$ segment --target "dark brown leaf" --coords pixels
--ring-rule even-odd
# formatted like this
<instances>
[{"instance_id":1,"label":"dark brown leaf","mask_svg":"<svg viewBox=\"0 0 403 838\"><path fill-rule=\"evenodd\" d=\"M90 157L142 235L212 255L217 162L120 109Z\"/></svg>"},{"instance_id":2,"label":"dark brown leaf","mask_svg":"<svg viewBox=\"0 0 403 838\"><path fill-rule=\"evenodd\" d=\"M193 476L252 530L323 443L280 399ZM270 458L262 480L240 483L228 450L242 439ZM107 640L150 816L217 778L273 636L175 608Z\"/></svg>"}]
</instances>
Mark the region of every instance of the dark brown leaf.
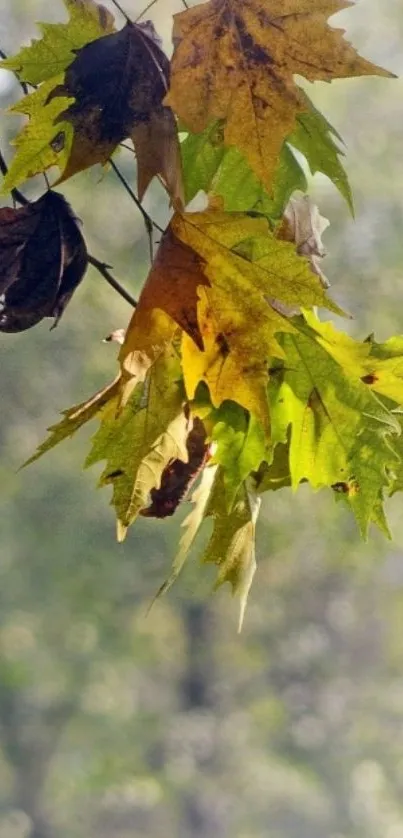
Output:
<instances>
[{"instance_id":1,"label":"dark brown leaf","mask_svg":"<svg viewBox=\"0 0 403 838\"><path fill-rule=\"evenodd\" d=\"M66 200L56 192L49 191L37 201L17 209L7 208L0 210L0 332L19 332L34 326L45 317L53 317L56 325L74 291L83 278L87 265L87 253L85 243L76 220Z\"/></svg>"},{"instance_id":2,"label":"dark brown leaf","mask_svg":"<svg viewBox=\"0 0 403 838\"><path fill-rule=\"evenodd\" d=\"M77 56L66 71L64 83L55 88L50 97L61 96L75 97L75 101L61 114L60 119L70 121L75 130L72 152L62 180L94 162L105 163L117 145L128 136L132 138L138 158L138 186L140 200L154 175L159 175L173 200L183 198L180 156L175 119L170 109L161 105L169 85L169 62L161 48L151 23L142 24L127 23L122 30L97 39L77 51Z\"/></svg>"}]
</instances>

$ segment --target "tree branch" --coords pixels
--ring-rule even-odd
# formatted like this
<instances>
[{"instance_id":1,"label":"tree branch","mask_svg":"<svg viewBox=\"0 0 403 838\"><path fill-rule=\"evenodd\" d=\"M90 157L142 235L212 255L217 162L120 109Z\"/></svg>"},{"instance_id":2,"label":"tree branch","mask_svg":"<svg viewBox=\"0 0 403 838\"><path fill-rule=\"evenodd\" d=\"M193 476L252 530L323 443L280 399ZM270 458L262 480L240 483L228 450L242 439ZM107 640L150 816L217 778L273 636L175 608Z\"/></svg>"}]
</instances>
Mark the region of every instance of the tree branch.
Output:
<instances>
[{"instance_id":1,"label":"tree branch","mask_svg":"<svg viewBox=\"0 0 403 838\"><path fill-rule=\"evenodd\" d=\"M14 201L22 205L26 205L30 203L28 199L21 193L19 189L14 188L9 191ZM8 172L8 167L4 158L0 150L0 170L4 177Z\"/></svg>"},{"instance_id":2,"label":"tree branch","mask_svg":"<svg viewBox=\"0 0 403 838\"><path fill-rule=\"evenodd\" d=\"M137 307L137 302L120 284L113 276L110 272L110 266L100 261L95 257L88 253L88 263L95 267L101 275L128 303L134 307Z\"/></svg>"}]
</instances>

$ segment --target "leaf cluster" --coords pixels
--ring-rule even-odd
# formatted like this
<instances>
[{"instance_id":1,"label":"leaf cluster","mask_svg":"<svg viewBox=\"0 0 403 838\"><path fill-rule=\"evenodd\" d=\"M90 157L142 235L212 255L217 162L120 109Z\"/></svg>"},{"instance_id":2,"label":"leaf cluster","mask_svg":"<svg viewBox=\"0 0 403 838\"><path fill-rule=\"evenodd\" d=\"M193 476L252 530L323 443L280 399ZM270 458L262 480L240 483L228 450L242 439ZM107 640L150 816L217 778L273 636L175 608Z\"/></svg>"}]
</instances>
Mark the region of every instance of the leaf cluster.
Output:
<instances>
[{"instance_id":1,"label":"leaf cluster","mask_svg":"<svg viewBox=\"0 0 403 838\"><path fill-rule=\"evenodd\" d=\"M137 205L153 227L141 203L152 178L158 177L169 194L172 212L130 322L121 342L117 379L86 402L67 411L32 460L71 435L92 418L100 423L85 465L105 461L100 484L111 486L120 540L139 515L162 518L173 514L199 478L173 569L160 591L167 590L178 574L205 519L212 519L213 528L202 559L218 566L217 586L228 581L241 600L241 621L256 564L254 540L262 493L309 482L313 490L327 489L350 506L365 537L371 521L388 534L383 498L402 488L400 407L403 403L403 340L395 337L384 344L354 340L319 317L318 308L344 315L330 296L321 263L325 253L322 236L328 224L307 194L306 170L329 177L353 211L353 197L343 165L342 139L295 81L296 74L310 81L389 73L361 57L327 19L346 5L342 0L211 0L174 15L172 61L167 60L152 24L129 22L117 31L112 14L92 0L64 0L70 17L65 24L42 24L41 38L2 63L33 89L12 108L29 119L15 141L16 152L3 182L3 192L13 192L31 176L59 168L54 187L94 164L106 165L124 139L131 141L137 162ZM2 331L27 329L44 317L58 318L86 270L87 258L84 236L63 197L52 188L32 203L0 212ZM192 213L189 203L203 192L206 209Z\"/></svg>"}]
</instances>

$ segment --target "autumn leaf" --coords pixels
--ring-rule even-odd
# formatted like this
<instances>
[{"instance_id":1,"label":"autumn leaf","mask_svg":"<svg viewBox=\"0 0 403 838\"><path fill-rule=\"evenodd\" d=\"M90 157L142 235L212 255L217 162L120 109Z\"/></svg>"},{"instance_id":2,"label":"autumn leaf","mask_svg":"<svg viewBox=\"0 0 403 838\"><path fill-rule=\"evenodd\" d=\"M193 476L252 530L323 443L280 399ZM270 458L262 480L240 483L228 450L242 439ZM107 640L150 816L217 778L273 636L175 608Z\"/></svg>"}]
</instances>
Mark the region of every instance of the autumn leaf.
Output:
<instances>
[{"instance_id":1,"label":"autumn leaf","mask_svg":"<svg viewBox=\"0 0 403 838\"><path fill-rule=\"evenodd\" d=\"M235 147L225 147L223 122L216 122L199 134L188 134L181 145L185 185L186 200L190 201L199 190L222 196L226 211L238 211L253 210L267 215L274 220L281 217L294 190L307 191L307 183L305 174L294 154L293 149L303 154L312 173L321 172L333 182L347 202L353 214L353 200L348 178L340 160L343 153L336 141L342 142L339 134L320 112L315 108L307 96L303 93L306 109L297 115L295 129L284 141L278 158L270 195L250 166L243 154Z\"/></svg>"},{"instance_id":2,"label":"autumn leaf","mask_svg":"<svg viewBox=\"0 0 403 838\"><path fill-rule=\"evenodd\" d=\"M242 627L248 595L256 568L255 549L255 531L260 505L260 501L255 492L252 484L243 483L236 496L231 512L227 510L222 470L216 465L205 468L201 481L192 498L193 509L182 525L184 532L181 539L178 553L174 560L171 573L158 592L156 598L167 592L178 577L204 522L211 517L213 521L213 532L202 554L202 563L214 563L219 568L215 589L229 581L233 594L239 596L240 608L238 628L240 632Z\"/></svg>"},{"instance_id":3,"label":"autumn leaf","mask_svg":"<svg viewBox=\"0 0 403 838\"><path fill-rule=\"evenodd\" d=\"M65 23L38 23L38 27L41 33L41 39L32 41L30 45L21 49L19 53L0 62L0 66L15 72L21 81L34 85L59 76L74 59L76 50L105 34L114 30L114 19L112 14L102 5L90 0L63 0L69 15L69 21Z\"/></svg>"},{"instance_id":4,"label":"autumn leaf","mask_svg":"<svg viewBox=\"0 0 403 838\"><path fill-rule=\"evenodd\" d=\"M29 178L48 169L53 166L58 166L61 171L66 167L70 155L73 142L73 130L69 122L59 122L60 112L69 105L72 100L66 97L48 102L49 95L56 85L63 77L57 77L46 82L33 92L20 100L10 109L10 113L21 113L30 119L13 141L16 151L2 183L2 194L6 193Z\"/></svg>"},{"instance_id":5,"label":"autumn leaf","mask_svg":"<svg viewBox=\"0 0 403 838\"><path fill-rule=\"evenodd\" d=\"M320 338L321 324L317 331L298 322L298 334L282 336L282 344L285 354L283 375L273 377L269 385L273 444L287 442L289 433L289 458L291 482L294 490L303 479L308 480L314 489L326 486L339 487L347 497L364 535L369 523L377 512L382 491L390 485L390 474L397 462L392 439L401 431L396 419L358 376L354 379L329 352ZM340 336L341 355L343 350L345 336ZM311 313L310 322L315 320Z\"/></svg>"},{"instance_id":6,"label":"autumn leaf","mask_svg":"<svg viewBox=\"0 0 403 838\"><path fill-rule=\"evenodd\" d=\"M53 317L56 325L72 295L84 276L87 266L87 252L83 237L70 207L62 196L50 190L37 201L17 209L0 208L0 293L1 297L0 332L18 332L32 327L45 317Z\"/></svg>"},{"instance_id":7,"label":"autumn leaf","mask_svg":"<svg viewBox=\"0 0 403 838\"><path fill-rule=\"evenodd\" d=\"M312 273L306 260L297 255L294 245L276 239L266 219L250 217L244 214L233 214L211 211L203 213L176 215L171 223L174 234L189 247L193 248L205 262L204 273L210 284L210 288L199 288L198 320L203 342L203 351L185 334L182 346L184 379L189 399L193 398L199 381L204 381L208 385L213 405L217 407L226 399L235 401L254 414L268 431L270 422L267 401L268 359L272 356L282 357L282 351L275 336L279 332L292 332L293 326L289 319L274 309L268 298L288 303L297 303L306 300L306 305L324 305L338 310L327 298L319 281Z\"/></svg>"},{"instance_id":8,"label":"autumn leaf","mask_svg":"<svg viewBox=\"0 0 403 838\"><path fill-rule=\"evenodd\" d=\"M343 39L343 31L330 28L327 18L348 5L344 0L277 0L268 5L260 0L211 0L176 15L174 21L174 50L170 90L165 103L170 105L190 132L201 132L217 119L225 120L224 136L227 146L236 146L244 155L253 170L270 194L279 155L283 142L295 128L297 114L305 110L304 95L293 80L296 73L311 81L366 75L391 76L388 72L361 58L350 44ZM183 96L183 90L192 91L192 96Z\"/></svg>"},{"instance_id":9,"label":"autumn leaf","mask_svg":"<svg viewBox=\"0 0 403 838\"><path fill-rule=\"evenodd\" d=\"M159 45L159 41L151 24L133 24L128 22L121 30L96 39L82 47L66 71L63 83L55 88L51 96L74 97L74 102L60 114L60 119L71 123L74 129L74 138L71 154L62 178L64 180L96 162L104 164L121 141L128 137L132 138L138 159L138 183L140 200L154 175L159 174L173 199L183 203L180 155L175 121L169 108L161 105L168 88L169 62Z\"/></svg>"},{"instance_id":10,"label":"autumn leaf","mask_svg":"<svg viewBox=\"0 0 403 838\"><path fill-rule=\"evenodd\" d=\"M124 539L128 527L142 510L149 505L150 493L154 488L159 488L164 470L174 459L189 460L186 444L191 425L183 409L184 396L181 381L180 362L173 348L167 348L158 357L150 368L144 381L137 383L125 405L117 411L112 401L103 412L100 426L93 440L91 451L86 461L87 467L104 459L107 463L100 480L100 486L113 485L112 504L115 508L118 524L118 536L120 540Z\"/></svg>"},{"instance_id":11,"label":"autumn leaf","mask_svg":"<svg viewBox=\"0 0 403 838\"><path fill-rule=\"evenodd\" d=\"M228 512L232 509L235 499L240 488L250 474L258 471L263 461L271 456L270 445L265 435L263 427L256 419L233 402L224 402L219 409L214 411L207 419L207 427L212 424L211 438L214 446L214 462L221 464L226 501Z\"/></svg>"},{"instance_id":12,"label":"autumn leaf","mask_svg":"<svg viewBox=\"0 0 403 838\"><path fill-rule=\"evenodd\" d=\"M255 546L255 538L256 524L260 508L261 500L256 493L252 484L244 483L238 492L229 515L218 480L216 481L204 516L213 518L213 531L202 559L203 563L213 563L219 567L215 589L228 582L231 586L233 594L239 596L240 608L238 630L241 631L249 592L256 569Z\"/></svg>"},{"instance_id":13,"label":"autumn leaf","mask_svg":"<svg viewBox=\"0 0 403 838\"><path fill-rule=\"evenodd\" d=\"M180 240L170 225L163 235L152 266L142 291L137 312L133 319L134 323L140 322L147 312L151 312L155 309L160 309L172 318L193 340L202 350L203 346L197 316L198 288L202 286L208 286L209 282L204 274L205 261L193 249Z\"/></svg>"},{"instance_id":14,"label":"autumn leaf","mask_svg":"<svg viewBox=\"0 0 403 838\"><path fill-rule=\"evenodd\" d=\"M88 422L95 418L101 416L103 410L108 405L112 405L116 411L119 403L119 388L121 379L120 374L113 382L100 390L89 399L64 411L62 420L48 428L50 435L38 448L30 458L26 461L25 466L30 464L65 440L74 436L76 432Z\"/></svg>"}]
</instances>

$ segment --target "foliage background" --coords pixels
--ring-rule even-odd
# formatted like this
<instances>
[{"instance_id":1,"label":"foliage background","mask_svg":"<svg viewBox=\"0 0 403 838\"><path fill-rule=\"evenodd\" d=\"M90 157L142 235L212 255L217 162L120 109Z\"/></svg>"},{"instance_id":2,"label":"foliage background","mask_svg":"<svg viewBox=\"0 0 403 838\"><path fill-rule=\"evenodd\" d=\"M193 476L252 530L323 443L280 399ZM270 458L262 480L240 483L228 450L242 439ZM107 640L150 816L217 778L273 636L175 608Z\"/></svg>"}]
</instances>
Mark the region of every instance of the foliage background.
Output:
<instances>
[{"instance_id":1,"label":"foliage background","mask_svg":"<svg viewBox=\"0 0 403 838\"><path fill-rule=\"evenodd\" d=\"M2 503L0 562L0 838L167 838L399 838L403 833L403 525L398 495L387 504L395 541L389 545L374 531L368 544L361 543L352 516L324 492L317 496L303 486L294 497L285 490L266 500L258 540L259 567L241 637L236 636L236 607L222 591L209 598L209 578L190 562L176 588L145 617L147 605L170 565L178 523L138 522L125 544L117 546L106 492L93 493L96 471L77 473L84 455L86 432L22 473L17 471L62 408L85 397L114 375L115 348L100 342L104 335L127 322L130 310L94 273L89 272L58 329L50 334L45 323L27 334L1 336L0 492ZM333 224L325 237L329 252L325 265L336 301L356 315L350 330L363 337L376 325L377 340L403 331L402 297L402 80L362 79L310 85L310 96L345 138L348 147L347 168L356 199L356 223L350 221L338 195L318 176L311 192ZM147 269L147 243L135 208L110 173L101 182L98 171L77 176L65 189L83 219L92 253L114 265L116 275L136 293ZM398 0L364 0L338 17L362 55L402 74L403 14ZM13 0L0 12L0 45L9 53L33 35L34 19L55 20L64 15L58 2ZM161 1L150 13L169 47L170 15L180 3ZM1 72L0 104L4 106L20 94L11 75ZM157 187L148 194L148 208L163 221L166 216L166 199ZM1 147L5 150L15 122L1 118ZM125 173L135 183L131 157L121 155ZM135 16L143 7L135 0L126 0L126 10Z\"/></svg>"}]
</instances>

